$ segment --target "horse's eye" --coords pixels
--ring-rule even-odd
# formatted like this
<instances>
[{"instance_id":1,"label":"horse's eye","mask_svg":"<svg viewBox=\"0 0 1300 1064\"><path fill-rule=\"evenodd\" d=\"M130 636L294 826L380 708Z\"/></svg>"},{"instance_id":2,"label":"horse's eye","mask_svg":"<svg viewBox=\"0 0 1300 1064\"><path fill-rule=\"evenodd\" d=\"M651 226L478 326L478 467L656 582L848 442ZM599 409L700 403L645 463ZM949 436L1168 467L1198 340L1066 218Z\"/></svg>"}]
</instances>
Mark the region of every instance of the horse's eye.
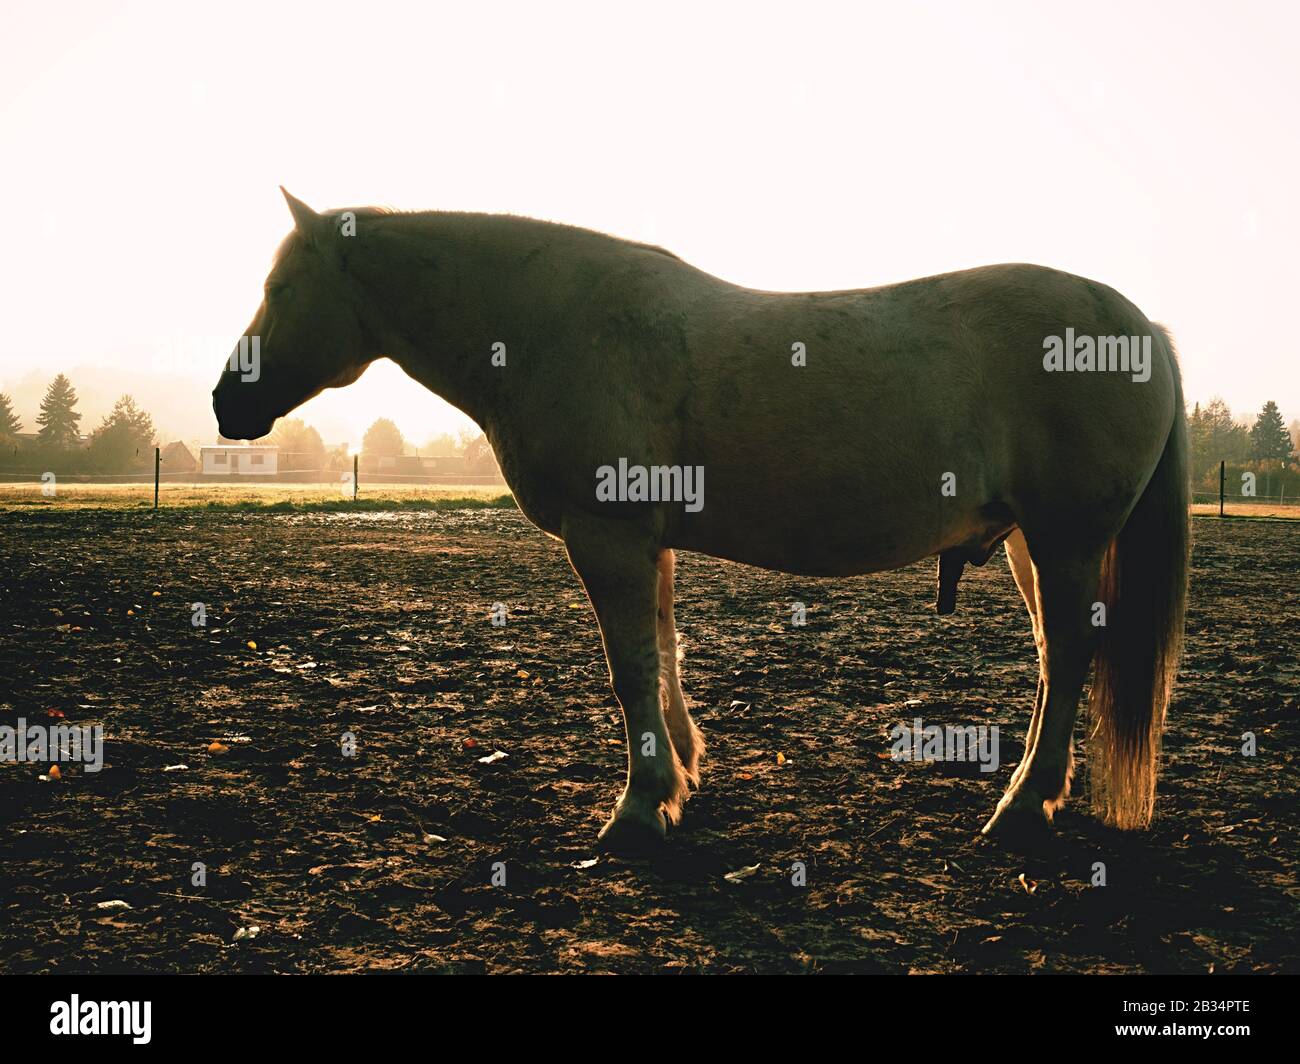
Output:
<instances>
[{"instance_id":1,"label":"horse's eye","mask_svg":"<svg viewBox=\"0 0 1300 1064\"><path fill-rule=\"evenodd\" d=\"M284 295L288 291L288 286L281 284L268 284L266 288L266 294L268 301L274 300Z\"/></svg>"}]
</instances>

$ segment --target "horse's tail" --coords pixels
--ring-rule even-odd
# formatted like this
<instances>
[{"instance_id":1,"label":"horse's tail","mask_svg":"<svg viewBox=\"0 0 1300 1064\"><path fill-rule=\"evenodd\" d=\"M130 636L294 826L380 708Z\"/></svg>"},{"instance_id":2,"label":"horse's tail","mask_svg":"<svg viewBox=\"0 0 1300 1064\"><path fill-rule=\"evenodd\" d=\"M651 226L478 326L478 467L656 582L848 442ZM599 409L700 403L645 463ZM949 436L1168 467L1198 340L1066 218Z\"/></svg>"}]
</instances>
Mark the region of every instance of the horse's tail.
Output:
<instances>
[{"instance_id":1,"label":"horse's tail","mask_svg":"<svg viewBox=\"0 0 1300 1064\"><path fill-rule=\"evenodd\" d=\"M1180 375L1172 338L1162 326L1154 326L1153 346L1167 358L1174 380L1174 418L1162 455L1137 504L1103 560L1100 598L1106 605L1106 624L1102 629L1089 705L1093 728L1088 750L1093 809L1105 822L1126 830L1148 827L1153 813L1161 733L1182 650L1190 546L1187 430Z\"/></svg>"}]
</instances>

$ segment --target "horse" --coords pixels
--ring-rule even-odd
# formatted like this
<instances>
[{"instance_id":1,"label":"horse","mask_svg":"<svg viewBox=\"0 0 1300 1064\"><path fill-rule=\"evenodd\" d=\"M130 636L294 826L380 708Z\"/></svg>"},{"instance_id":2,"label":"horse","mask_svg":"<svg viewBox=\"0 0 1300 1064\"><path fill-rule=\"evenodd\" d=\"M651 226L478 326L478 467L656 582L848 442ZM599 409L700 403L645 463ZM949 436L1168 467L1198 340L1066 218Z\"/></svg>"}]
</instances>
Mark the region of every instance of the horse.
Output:
<instances>
[{"instance_id":1,"label":"horse","mask_svg":"<svg viewBox=\"0 0 1300 1064\"><path fill-rule=\"evenodd\" d=\"M282 189L294 220L265 281L264 297L242 339L257 338L258 366L232 354L213 392L214 413L226 438L256 439L309 397L354 382L372 360L385 356L481 426L523 515L563 545L598 622L611 684L626 723L626 783L598 837L608 849L657 847L700 779L704 742L682 692L673 605L676 550L798 575L832 577L887 571L939 556L939 610L953 609L960 570L1003 547L1030 619L1040 672L1022 760L982 831L1006 839L1051 839L1053 816L1070 792L1076 712L1090 667L1088 755L1093 813L1118 830L1145 829L1153 817L1161 735L1182 648L1189 547L1188 454L1180 372L1170 333L1105 284L1033 264L992 265L867 289L786 293L748 289L712 276L663 249L576 227L508 215L359 208L318 213Z\"/></svg>"}]
</instances>

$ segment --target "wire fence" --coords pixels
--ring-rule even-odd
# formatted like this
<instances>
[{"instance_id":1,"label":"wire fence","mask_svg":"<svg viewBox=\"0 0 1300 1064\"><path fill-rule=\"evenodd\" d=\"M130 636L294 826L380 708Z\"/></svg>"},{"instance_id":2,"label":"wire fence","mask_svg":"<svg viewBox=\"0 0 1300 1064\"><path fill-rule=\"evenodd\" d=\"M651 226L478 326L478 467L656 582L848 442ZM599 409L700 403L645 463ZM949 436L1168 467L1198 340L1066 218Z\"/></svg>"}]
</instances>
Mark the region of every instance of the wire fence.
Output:
<instances>
[{"instance_id":1,"label":"wire fence","mask_svg":"<svg viewBox=\"0 0 1300 1064\"><path fill-rule=\"evenodd\" d=\"M1291 517L1300 516L1300 491L1294 490L1287 496L1288 473L1284 470L1257 471L1234 464L1230 472L1227 460L1221 460L1218 465L1217 491L1192 491L1191 498L1193 513L1217 510L1220 517L1251 516L1274 516ZM1294 474L1289 474L1294 489Z\"/></svg>"},{"instance_id":2,"label":"wire fence","mask_svg":"<svg viewBox=\"0 0 1300 1064\"><path fill-rule=\"evenodd\" d=\"M298 484L333 485L352 475L351 470L317 469L278 470L275 474L246 474L226 475L160 471L156 478L152 472L108 473L53 473L59 483L95 484L122 483L152 484L156 479L161 483L178 483L197 487L210 486L217 487L224 483L247 485L259 483L293 485ZM359 471L358 478L362 483L458 484L504 485L505 481L498 473L450 473L404 474ZM39 483L52 475L49 471L40 473L0 471L0 483Z\"/></svg>"},{"instance_id":3,"label":"wire fence","mask_svg":"<svg viewBox=\"0 0 1300 1064\"><path fill-rule=\"evenodd\" d=\"M164 459L160 449L155 449L151 467L122 472L0 469L0 486L35 486L54 498L60 485L96 486L153 485L156 507L163 487L186 486L197 492L229 486L328 490L359 499L362 487L496 488L510 490L498 471L466 471L454 468L464 462L458 458L441 457L352 455L345 464L337 453L238 450L233 448L221 453L223 461L215 461L216 450L185 462ZM1300 517L1300 489L1287 494L1285 478L1263 475L1260 487L1278 487L1277 493L1255 494L1251 483L1238 485L1226 476L1226 463L1220 463L1219 491L1193 491L1189 500L1195 514L1215 508L1221 516L1281 514ZM423 465L417 473L397 471Z\"/></svg>"},{"instance_id":4,"label":"wire fence","mask_svg":"<svg viewBox=\"0 0 1300 1064\"><path fill-rule=\"evenodd\" d=\"M54 477L58 482L83 484L108 483L183 483L196 487L229 483L274 483L333 485L353 475L370 483L449 484L505 484L498 471L466 471L453 468L462 460L445 457L351 455L345 462L327 452L241 451L232 449L181 462L166 459L157 448L147 464L126 472L110 472L86 468L64 456L49 469L0 469L0 483L42 482ZM400 472L401 467L409 470L414 465L424 465L419 471Z\"/></svg>"},{"instance_id":5,"label":"wire fence","mask_svg":"<svg viewBox=\"0 0 1300 1064\"><path fill-rule=\"evenodd\" d=\"M352 455L345 459L336 452L288 452L264 448L203 448L197 461L188 453L165 460L161 448L154 448L151 466L120 473L80 468L65 456L50 470L0 468L0 489L8 487L20 502L32 491L39 492L42 501L83 500L94 495L96 486L105 489L105 499L131 498L133 485L144 489L146 497L134 503L147 505L148 490L151 485L153 508L159 508L165 490L172 504L180 497L180 505L195 505L195 495L211 494L208 504L220 505L238 494L265 498L261 489L278 490L296 495L306 492L309 502L313 494L360 501L364 484L372 496L385 485L404 499L426 487L435 494L456 488L509 491L499 472L454 468L465 464L463 458L441 457ZM176 495L179 489L190 489L181 497ZM79 491L60 491L74 485Z\"/></svg>"},{"instance_id":6,"label":"wire fence","mask_svg":"<svg viewBox=\"0 0 1300 1064\"><path fill-rule=\"evenodd\" d=\"M1300 506L1300 493L1289 496L1284 494L1274 495L1242 495L1227 493L1221 497L1227 505L1289 505ZM1220 492L1191 492L1191 501L1193 505L1219 504L1221 498Z\"/></svg>"}]
</instances>

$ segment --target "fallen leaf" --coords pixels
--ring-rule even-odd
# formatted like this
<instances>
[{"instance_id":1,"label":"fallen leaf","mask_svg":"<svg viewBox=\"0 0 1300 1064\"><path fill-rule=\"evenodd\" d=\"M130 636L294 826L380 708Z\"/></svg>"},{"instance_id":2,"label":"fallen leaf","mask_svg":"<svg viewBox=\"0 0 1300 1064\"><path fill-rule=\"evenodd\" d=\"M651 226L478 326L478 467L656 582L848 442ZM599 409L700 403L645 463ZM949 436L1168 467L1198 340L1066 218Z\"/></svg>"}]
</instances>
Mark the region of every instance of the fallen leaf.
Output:
<instances>
[{"instance_id":1,"label":"fallen leaf","mask_svg":"<svg viewBox=\"0 0 1300 1064\"><path fill-rule=\"evenodd\" d=\"M742 867L741 869L727 873L722 877L727 881L733 883L737 883L751 877L757 873L761 867L758 863L754 865Z\"/></svg>"}]
</instances>

